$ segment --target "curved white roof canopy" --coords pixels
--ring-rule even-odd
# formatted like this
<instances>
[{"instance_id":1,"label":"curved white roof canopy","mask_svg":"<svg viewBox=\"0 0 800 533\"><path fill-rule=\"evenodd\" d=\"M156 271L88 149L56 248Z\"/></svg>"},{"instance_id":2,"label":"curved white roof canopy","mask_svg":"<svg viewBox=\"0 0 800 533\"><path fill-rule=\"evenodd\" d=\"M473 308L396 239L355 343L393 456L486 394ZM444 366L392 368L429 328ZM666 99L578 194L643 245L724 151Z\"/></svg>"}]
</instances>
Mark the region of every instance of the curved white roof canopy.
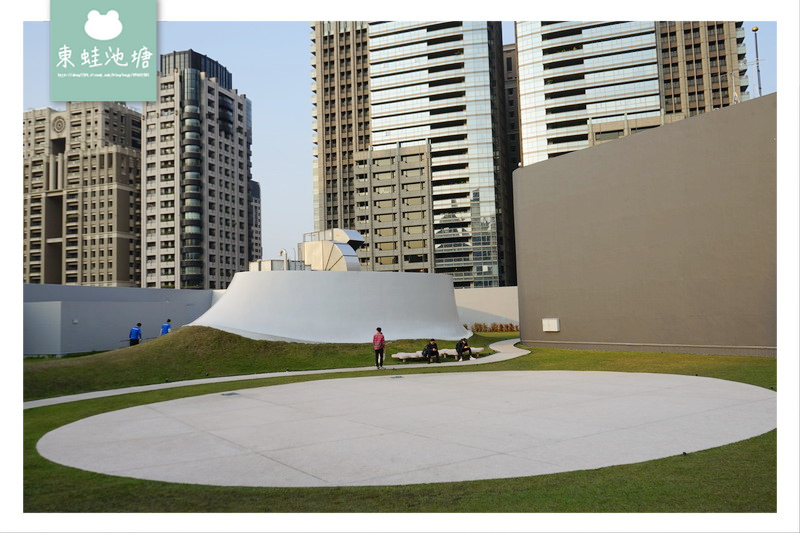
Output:
<instances>
[{"instance_id":1,"label":"curved white roof canopy","mask_svg":"<svg viewBox=\"0 0 800 533\"><path fill-rule=\"evenodd\" d=\"M190 325L206 326L258 340L275 340L310 343L352 343L371 342L376 327L381 327L387 340L435 338L454 341L470 335L459 320L451 277L445 274L317 271L238 272L223 296L209 310Z\"/></svg>"}]
</instances>

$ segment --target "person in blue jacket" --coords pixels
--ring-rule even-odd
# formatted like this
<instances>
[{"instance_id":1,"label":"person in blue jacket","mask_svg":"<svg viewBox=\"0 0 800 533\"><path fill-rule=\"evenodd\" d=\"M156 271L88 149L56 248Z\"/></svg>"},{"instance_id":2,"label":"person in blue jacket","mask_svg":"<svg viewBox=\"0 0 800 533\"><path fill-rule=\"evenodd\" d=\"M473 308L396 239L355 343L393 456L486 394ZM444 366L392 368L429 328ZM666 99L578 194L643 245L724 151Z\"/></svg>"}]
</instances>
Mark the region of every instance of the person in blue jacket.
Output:
<instances>
[{"instance_id":1,"label":"person in blue jacket","mask_svg":"<svg viewBox=\"0 0 800 533\"><path fill-rule=\"evenodd\" d=\"M171 331L171 320L167 318L166 322L161 325L161 335L165 335Z\"/></svg>"},{"instance_id":2,"label":"person in blue jacket","mask_svg":"<svg viewBox=\"0 0 800 533\"><path fill-rule=\"evenodd\" d=\"M131 329L129 334L130 346L138 345L142 338L141 323L136 323L138 324Z\"/></svg>"}]
</instances>

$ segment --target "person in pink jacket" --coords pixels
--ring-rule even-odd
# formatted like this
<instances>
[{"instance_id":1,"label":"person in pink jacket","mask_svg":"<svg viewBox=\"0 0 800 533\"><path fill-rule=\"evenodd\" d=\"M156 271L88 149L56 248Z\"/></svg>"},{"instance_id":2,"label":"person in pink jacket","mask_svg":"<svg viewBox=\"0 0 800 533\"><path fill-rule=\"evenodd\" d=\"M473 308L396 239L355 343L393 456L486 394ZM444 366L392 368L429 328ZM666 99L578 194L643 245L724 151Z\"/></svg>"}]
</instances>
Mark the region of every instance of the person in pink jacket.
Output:
<instances>
[{"instance_id":1,"label":"person in pink jacket","mask_svg":"<svg viewBox=\"0 0 800 533\"><path fill-rule=\"evenodd\" d=\"M377 369L382 369L383 367L384 356L385 340L380 327L378 327L374 336L373 337L373 346L375 353L375 357L376 365Z\"/></svg>"}]
</instances>

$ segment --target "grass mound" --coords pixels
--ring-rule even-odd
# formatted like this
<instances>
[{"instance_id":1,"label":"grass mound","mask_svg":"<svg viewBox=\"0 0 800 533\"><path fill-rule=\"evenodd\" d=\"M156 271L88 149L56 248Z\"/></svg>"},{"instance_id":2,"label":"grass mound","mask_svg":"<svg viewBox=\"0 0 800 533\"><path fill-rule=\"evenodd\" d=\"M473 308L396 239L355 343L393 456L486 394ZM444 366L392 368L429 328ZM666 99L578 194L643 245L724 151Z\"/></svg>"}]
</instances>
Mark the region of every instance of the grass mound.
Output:
<instances>
[{"instance_id":1,"label":"grass mound","mask_svg":"<svg viewBox=\"0 0 800 533\"><path fill-rule=\"evenodd\" d=\"M307 344L254 340L211 328L199 326L181 327L171 333L135 346L79 357L43 360L29 359L24 363L24 400L28 400L125 387L202 378L284 371L313 370L335 368L352 368L374 365L374 355L369 341L355 344ZM425 346L426 340L400 340L387 343L385 365L396 364L390 354L418 350ZM476 335L471 338L471 346L485 346L500 339L493 337ZM453 341L439 341L440 347L453 347Z\"/></svg>"},{"instance_id":2,"label":"grass mound","mask_svg":"<svg viewBox=\"0 0 800 533\"><path fill-rule=\"evenodd\" d=\"M275 378L199 385L108 397L24 410L24 473L23 502L24 512L79 512L90 513L127 512L302 512L306 513L337 512L586 513L654 513L775 513L777 509L777 431L709 450L635 464L541 476L435 484L379 487L283 488L221 487L160 482L81 471L43 459L36 450L36 442L47 432L72 421L103 412L194 395L320 379L340 376L292 374ZM369 343L346 345L306 345L254 341L208 328L191 327L135 347L69 359L26 362L25 391L31 382L52 397L54 388L91 384L101 390L100 378L112 377L121 386L135 385L128 376L161 382L168 371L201 374L213 370L224 374L264 372L277 361L292 361L292 369L314 364L338 367L372 365L372 352ZM535 348L526 356L485 366L441 365L404 369L402 373L505 370L590 370L686 374L734 380L775 389L777 371L776 358L590 351ZM412 340L391 342L386 352L416 351L424 342ZM471 338L472 346L483 346L509 336L485 334Z\"/></svg>"}]
</instances>

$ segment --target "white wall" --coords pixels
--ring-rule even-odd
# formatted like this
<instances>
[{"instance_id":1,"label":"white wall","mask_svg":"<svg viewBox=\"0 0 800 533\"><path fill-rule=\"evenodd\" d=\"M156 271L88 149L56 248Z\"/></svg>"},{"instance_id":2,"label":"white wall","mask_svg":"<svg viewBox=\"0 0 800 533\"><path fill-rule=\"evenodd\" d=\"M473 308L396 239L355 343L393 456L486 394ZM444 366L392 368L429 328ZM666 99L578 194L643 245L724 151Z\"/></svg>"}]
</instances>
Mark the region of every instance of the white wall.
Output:
<instances>
[{"instance_id":1,"label":"white wall","mask_svg":"<svg viewBox=\"0 0 800 533\"><path fill-rule=\"evenodd\" d=\"M61 351L61 301L46 301L44 302L25 302L23 306L23 354L61 354L66 352Z\"/></svg>"},{"instance_id":2,"label":"white wall","mask_svg":"<svg viewBox=\"0 0 800 533\"><path fill-rule=\"evenodd\" d=\"M462 324L519 322L516 287L453 290L450 276L438 274L358 272L321 272L292 271L240 273L276 276L270 284L236 283L238 294L226 299L227 291L124 288L26 284L23 288L23 351L25 355L60 354L115 349L128 345L128 331L136 322L142 322L144 339L158 337L161 322L170 317L175 328L195 322L236 333L249 331L259 338L316 338L312 342L368 342L376 326L382 326L388 339L433 337L453 340L466 336ZM307 275L288 284L279 275ZM356 276L343 281L335 275ZM202 316L213 307L215 312Z\"/></svg>"},{"instance_id":3,"label":"white wall","mask_svg":"<svg viewBox=\"0 0 800 533\"><path fill-rule=\"evenodd\" d=\"M517 286L512 287L481 288L471 289L455 289L455 299L461 321L470 327L476 322L490 325L495 322L504 324L511 323L519 326L519 308Z\"/></svg>"},{"instance_id":4,"label":"white wall","mask_svg":"<svg viewBox=\"0 0 800 533\"><path fill-rule=\"evenodd\" d=\"M51 285L25 284L23 288L24 301L23 306L23 351L25 355L60 354L117 349L128 345L128 331L138 322L142 322L143 339L154 338L160 334L160 326L167 318L171 319L174 328L190 323L212 306L214 291Z\"/></svg>"},{"instance_id":5,"label":"white wall","mask_svg":"<svg viewBox=\"0 0 800 533\"><path fill-rule=\"evenodd\" d=\"M376 327L382 327L386 339L432 338L456 340L467 335L456 309L451 276L441 274L343 271L263 271L237 273L223 297L201 317L192 324L212 327L254 339L315 343L319 342L350 343L370 342Z\"/></svg>"}]
</instances>

